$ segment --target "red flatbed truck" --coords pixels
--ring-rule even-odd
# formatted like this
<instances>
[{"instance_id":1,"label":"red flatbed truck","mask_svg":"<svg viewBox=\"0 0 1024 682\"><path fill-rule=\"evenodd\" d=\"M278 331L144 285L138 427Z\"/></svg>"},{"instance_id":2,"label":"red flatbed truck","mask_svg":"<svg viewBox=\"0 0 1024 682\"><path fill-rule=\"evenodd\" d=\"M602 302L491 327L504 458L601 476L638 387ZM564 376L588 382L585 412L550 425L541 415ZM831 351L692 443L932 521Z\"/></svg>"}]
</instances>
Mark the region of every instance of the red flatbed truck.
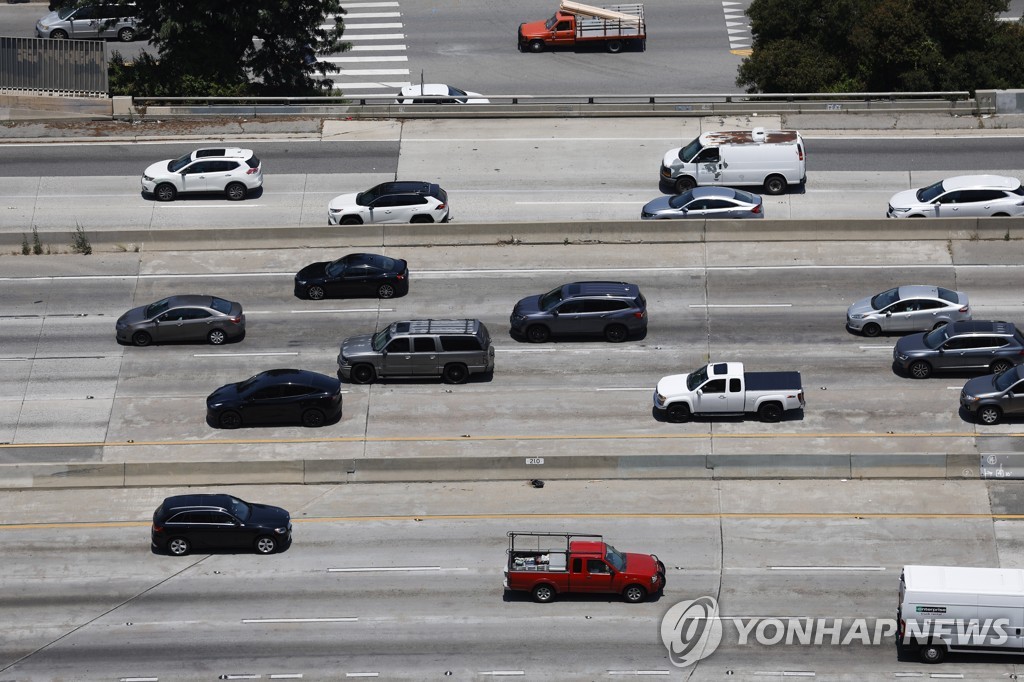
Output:
<instances>
[{"instance_id":1,"label":"red flatbed truck","mask_svg":"<svg viewBox=\"0 0 1024 682\"><path fill-rule=\"evenodd\" d=\"M505 590L529 592L538 603L552 602L558 594L579 593L621 594L624 600L631 603L643 602L649 595L662 591L665 584L665 565L653 554L624 553L607 544L600 535L539 532L508 532L509 544L504 575Z\"/></svg>"},{"instance_id":2,"label":"red flatbed truck","mask_svg":"<svg viewBox=\"0 0 1024 682\"><path fill-rule=\"evenodd\" d=\"M545 21L534 21L520 24L518 34L518 47L520 51L541 52L548 48L603 44L609 53L619 53L628 46L635 45L643 51L646 47L646 27L643 4L625 4L599 7L563 0L553 16Z\"/></svg>"}]
</instances>

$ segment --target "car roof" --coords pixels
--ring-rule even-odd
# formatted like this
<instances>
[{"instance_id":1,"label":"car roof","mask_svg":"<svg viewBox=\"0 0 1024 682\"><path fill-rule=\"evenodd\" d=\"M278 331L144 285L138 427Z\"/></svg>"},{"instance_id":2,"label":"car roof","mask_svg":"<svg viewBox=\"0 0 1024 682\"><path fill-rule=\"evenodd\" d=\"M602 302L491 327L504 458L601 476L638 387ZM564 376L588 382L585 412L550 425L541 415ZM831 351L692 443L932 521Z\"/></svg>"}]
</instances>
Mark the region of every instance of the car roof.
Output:
<instances>
[{"instance_id":1,"label":"car roof","mask_svg":"<svg viewBox=\"0 0 1024 682\"><path fill-rule=\"evenodd\" d=\"M338 383L338 379L308 370L282 368L264 371L254 376L260 385L274 385L295 384L310 385L324 388L328 388Z\"/></svg>"},{"instance_id":2,"label":"car roof","mask_svg":"<svg viewBox=\"0 0 1024 682\"><path fill-rule=\"evenodd\" d=\"M737 194L736 190L726 187L696 187L690 191L694 199L701 198L736 198Z\"/></svg>"},{"instance_id":3,"label":"car roof","mask_svg":"<svg viewBox=\"0 0 1024 682\"><path fill-rule=\"evenodd\" d=\"M431 183L423 181L395 181L382 184L381 194L405 194L409 193L435 195L440 188L436 183Z\"/></svg>"},{"instance_id":4,"label":"car roof","mask_svg":"<svg viewBox=\"0 0 1024 682\"><path fill-rule=\"evenodd\" d=\"M391 328L392 333L451 334L476 334L483 326L478 319L430 319L428 320L411 320L392 323Z\"/></svg>"},{"instance_id":5,"label":"car roof","mask_svg":"<svg viewBox=\"0 0 1024 682\"><path fill-rule=\"evenodd\" d=\"M195 306L205 307L209 308L212 301L215 297L207 295L174 295L167 297L168 307Z\"/></svg>"},{"instance_id":6,"label":"car roof","mask_svg":"<svg viewBox=\"0 0 1024 682\"><path fill-rule=\"evenodd\" d=\"M1007 335L1012 335L1015 330L1015 325L1011 323L1002 321L970 320L956 321L949 323L947 332L950 336L954 335L976 333L983 333Z\"/></svg>"},{"instance_id":7,"label":"car roof","mask_svg":"<svg viewBox=\"0 0 1024 682\"><path fill-rule=\"evenodd\" d=\"M898 295L900 300L908 298L926 297L939 298L938 293L938 287L926 285L903 285L898 288Z\"/></svg>"},{"instance_id":8,"label":"car roof","mask_svg":"<svg viewBox=\"0 0 1024 682\"><path fill-rule=\"evenodd\" d=\"M1016 178L1004 176L992 175L966 175L953 177L942 180L942 188L947 191L962 189L977 188L999 189L1012 191L1017 189L1021 186L1021 182Z\"/></svg>"},{"instance_id":9,"label":"car roof","mask_svg":"<svg viewBox=\"0 0 1024 682\"><path fill-rule=\"evenodd\" d=\"M401 89L401 97L428 96L449 96L450 91L449 86L445 84L428 83L422 85L422 93L420 85L414 85L406 86Z\"/></svg>"},{"instance_id":10,"label":"car roof","mask_svg":"<svg viewBox=\"0 0 1024 682\"><path fill-rule=\"evenodd\" d=\"M237 499L230 495L226 494L203 494L195 493L166 497L161 506L162 506L165 512L177 508L198 506L230 508L232 499Z\"/></svg>"},{"instance_id":11,"label":"car roof","mask_svg":"<svg viewBox=\"0 0 1024 682\"><path fill-rule=\"evenodd\" d=\"M584 296L599 296L636 297L639 293L638 285L623 282L603 281L583 281L563 285L563 292L569 297Z\"/></svg>"},{"instance_id":12,"label":"car roof","mask_svg":"<svg viewBox=\"0 0 1024 682\"><path fill-rule=\"evenodd\" d=\"M234 158L247 159L252 157L254 153L251 149L247 149L236 147L210 147L197 149L192 152L192 159L195 160L202 158Z\"/></svg>"}]
</instances>

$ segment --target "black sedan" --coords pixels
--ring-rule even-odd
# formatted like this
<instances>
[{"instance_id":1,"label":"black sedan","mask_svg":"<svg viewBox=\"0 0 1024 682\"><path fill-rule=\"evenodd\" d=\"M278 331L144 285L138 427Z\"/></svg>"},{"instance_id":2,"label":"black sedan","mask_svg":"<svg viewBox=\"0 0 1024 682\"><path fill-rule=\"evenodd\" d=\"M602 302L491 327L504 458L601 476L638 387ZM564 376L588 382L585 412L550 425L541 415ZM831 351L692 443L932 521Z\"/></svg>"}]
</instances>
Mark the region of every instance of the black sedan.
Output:
<instances>
[{"instance_id":1,"label":"black sedan","mask_svg":"<svg viewBox=\"0 0 1024 682\"><path fill-rule=\"evenodd\" d=\"M230 429L248 425L291 423L316 428L340 419L342 412L341 382L336 378L305 370L287 369L275 369L260 373L244 381L223 386L207 397L207 423L211 426Z\"/></svg>"},{"instance_id":2,"label":"black sedan","mask_svg":"<svg viewBox=\"0 0 1024 682\"><path fill-rule=\"evenodd\" d=\"M151 533L151 545L154 550L177 556L188 554L193 548L240 549L253 549L261 554L270 554L289 545L292 537L292 526L289 512L279 507L246 502L228 494L185 494L166 498L154 512Z\"/></svg>"},{"instance_id":3,"label":"black sedan","mask_svg":"<svg viewBox=\"0 0 1024 682\"><path fill-rule=\"evenodd\" d=\"M194 341L205 341L218 346L228 340L241 339L245 333L245 318L241 304L210 295L179 295L168 297L148 305L134 308L122 315L116 322L115 331L118 342L144 346L154 343Z\"/></svg>"},{"instance_id":4,"label":"black sedan","mask_svg":"<svg viewBox=\"0 0 1024 682\"><path fill-rule=\"evenodd\" d=\"M387 298L408 293L409 275L406 261L375 254L358 253L347 255L332 262L320 262L311 264L303 268L296 274L294 292L296 297L318 300L329 297L372 297Z\"/></svg>"}]
</instances>

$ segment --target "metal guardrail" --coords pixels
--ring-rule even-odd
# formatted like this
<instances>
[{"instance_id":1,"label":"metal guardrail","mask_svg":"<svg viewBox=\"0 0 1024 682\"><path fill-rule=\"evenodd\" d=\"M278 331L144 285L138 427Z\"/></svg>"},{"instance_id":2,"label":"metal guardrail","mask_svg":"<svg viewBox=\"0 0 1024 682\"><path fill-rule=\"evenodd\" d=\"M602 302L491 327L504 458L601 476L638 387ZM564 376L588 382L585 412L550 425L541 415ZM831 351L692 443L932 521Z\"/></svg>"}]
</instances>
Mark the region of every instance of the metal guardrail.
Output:
<instances>
[{"instance_id":1,"label":"metal guardrail","mask_svg":"<svg viewBox=\"0 0 1024 682\"><path fill-rule=\"evenodd\" d=\"M0 37L0 94L58 95L62 96L108 98L108 74L105 44L101 41L79 40L60 40L43 38Z\"/></svg>"}]
</instances>

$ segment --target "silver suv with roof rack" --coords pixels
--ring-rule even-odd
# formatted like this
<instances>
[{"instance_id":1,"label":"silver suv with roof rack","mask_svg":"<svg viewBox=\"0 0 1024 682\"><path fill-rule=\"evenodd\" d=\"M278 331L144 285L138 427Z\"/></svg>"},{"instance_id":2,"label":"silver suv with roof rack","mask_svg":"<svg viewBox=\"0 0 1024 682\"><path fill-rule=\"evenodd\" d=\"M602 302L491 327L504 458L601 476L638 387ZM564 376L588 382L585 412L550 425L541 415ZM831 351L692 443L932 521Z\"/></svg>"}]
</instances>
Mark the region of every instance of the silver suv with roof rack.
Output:
<instances>
[{"instance_id":1,"label":"silver suv with roof rack","mask_svg":"<svg viewBox=\"0 0 1024 682\"><path fill-rule=\"evenodd\" d=\"M457 384L465 382L470 375L494 372L494 350L488 330L478 319L458 320L416 320L395 322L377 333L350 337L343 341L337 358L339 378L362 384L371 383L377 379L394 377L413 378L441 377L446 383Z\"/></svg>"}]
</instances>

